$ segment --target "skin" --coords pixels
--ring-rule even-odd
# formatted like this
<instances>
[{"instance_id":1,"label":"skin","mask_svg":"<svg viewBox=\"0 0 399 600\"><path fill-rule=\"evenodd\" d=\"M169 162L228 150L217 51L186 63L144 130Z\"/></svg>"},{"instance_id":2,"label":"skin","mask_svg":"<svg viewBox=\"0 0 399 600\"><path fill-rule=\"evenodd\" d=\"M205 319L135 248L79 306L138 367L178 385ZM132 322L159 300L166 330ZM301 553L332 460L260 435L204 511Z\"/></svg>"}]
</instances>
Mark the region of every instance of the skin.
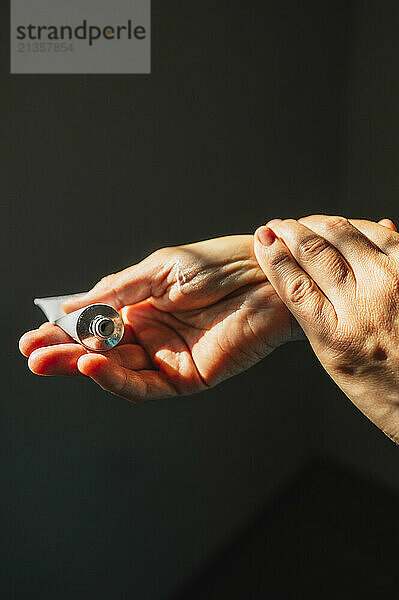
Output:
<instances>
[{"instance_id":1,"label":"skin","mask_svg":"<svg viewBox=\"0 0 399 600\"><path fill-rule=\"evenodd\" d=\"M104 278L85 296L68 301L64 306L66 313L96 302L108 303L121 312L125 324L126 332L121 344L105 354L89 352L75 342L57 326L46 323L36 330L26 333L20 340L20 350L28 359L29 368L38 375L81 375L89 377L105 390L134 402L199 392L245 370L272 352L274 348L287 341L300 338L302 334L297 324L266 278L255 257L253 235L225 237L178 247L166 248L157 251L138 264Z\"/></svg>"},{"instance_id":2,"label":"skin","mask_svg":"<svg viewBox=\"0 0 399 600\"><path fill-rule=\"evenodd\" d=\"M20 347L32 371L40 375L86 375L106 390L135 402L164 397L198 392L246 369L266 356L277 346L288 341L302 338L305 332L322 364L350 399L391 438L398 443L399 429L398 332L398 303L399 235L391 221L385 219L378 224L367 221L349 221L341 217L313 216L298 220L275 220L257 231L255 239L251 236L234 236L173 248L162 248L138 264L103 279L86 296L70 300L65 306L66 313L95 302L107 302L122 312L127 331L122 344L105 355L86 351L59 328L48 323L21 337Z\"/></svg>"},{"instance_id":3,"label":"skin","mask_svg":"<svg viewBox=\"0 0 399 600\"><path fill-rule=\"evenodd\" d=\"M255 237L255 251L259 264L283 301L303 329L323 367L353 403L395 442L399 441L399 235L391 221L383 220L378 224L367 221L350 221L342 217L315 215L297 220L274 220L257 230Z\"/></svg>"}]
</instances>

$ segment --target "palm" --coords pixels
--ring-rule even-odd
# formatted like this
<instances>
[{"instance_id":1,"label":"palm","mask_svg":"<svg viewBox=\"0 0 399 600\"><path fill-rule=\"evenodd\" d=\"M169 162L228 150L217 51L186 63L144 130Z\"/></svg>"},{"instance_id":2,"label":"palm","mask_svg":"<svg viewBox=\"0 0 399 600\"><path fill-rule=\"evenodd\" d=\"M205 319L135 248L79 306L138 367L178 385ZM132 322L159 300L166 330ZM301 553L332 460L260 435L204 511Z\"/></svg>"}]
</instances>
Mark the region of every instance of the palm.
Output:
<instances>
[{"instance_id":1,"label":"palm","mask_svg":"<svg viewBox=\"0 0 399 600\"><path fill-rule=\"evenodd\" d=\"M166 312L157 308L150 302L131 307L127 312L127 322L132 325L136 338L161 376L173 386L179 394L195 393L205 386L211 386L250 367L268 354L291 335L291 317L269 284L265 282L240 290L234 295L207 307L181 312Z\"/></svg>"}]
</instances>

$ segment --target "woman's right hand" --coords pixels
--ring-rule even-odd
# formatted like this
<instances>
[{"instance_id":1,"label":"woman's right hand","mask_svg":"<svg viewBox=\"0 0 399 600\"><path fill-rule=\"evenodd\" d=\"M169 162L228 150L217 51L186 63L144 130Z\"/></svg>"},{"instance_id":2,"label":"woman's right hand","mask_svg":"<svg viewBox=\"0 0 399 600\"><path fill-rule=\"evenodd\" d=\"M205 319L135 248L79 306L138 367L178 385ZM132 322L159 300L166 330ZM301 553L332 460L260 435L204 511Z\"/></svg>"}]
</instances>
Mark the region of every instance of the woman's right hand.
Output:
<instances>
[{"instance_id":1,"label":"woman's right hand","mask_svg":"<svg viewBox=\"0 0 399 600\"><path fill-rule=\"evenodd\" d=\"M399 235L391 221L384 220L378 224L367 221L354 221L334 216L314 215L298 220L274 220L258 230L256 236L256 252L259 263L281 298L300 324L321 364L350 400L395 442L399 443Z\"/></svg>"}]
</instances>

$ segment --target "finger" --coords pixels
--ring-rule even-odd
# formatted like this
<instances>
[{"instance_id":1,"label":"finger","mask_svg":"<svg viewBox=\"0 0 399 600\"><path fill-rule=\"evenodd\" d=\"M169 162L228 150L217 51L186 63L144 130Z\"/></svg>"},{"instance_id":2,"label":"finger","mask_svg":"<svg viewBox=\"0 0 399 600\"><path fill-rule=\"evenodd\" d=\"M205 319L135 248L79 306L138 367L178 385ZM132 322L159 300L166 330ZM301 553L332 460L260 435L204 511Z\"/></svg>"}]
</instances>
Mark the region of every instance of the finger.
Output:
<instances>
[{"instance_id":1,"label":"finger","mask_svg":"<svg viewBox=\"0 0 399 600\"><path fill-rule=\"evenodd\" d=\"M86 350L81 346L77 344L62 344L60 345L39 348L30 354L28 362L29 369L35 374L48 376L52 375L63 376L79 375L80 373L77 368L77 364L78 360L82 355L86 354Z\"/></svg>"},{"instance_id":2,"label":"finger","mask_svg":"<svg viewBox=\"0 0 399 600\"><path fill-rule=\"evenodd\" d=\"M268 225L273 231L285 244L299 265L312 279L332 303L342 291L355 283L353 272L349 265L337 249L322 237L298 221L290 219L274 222Z\"/></svg>"},{"instance_id":3,"label":"finger","mask_svg":"<svg viewBox=\"0 0 399 600\"><path fill-rule=\"evenodd\" d=\"M99 385L104 390L133 402L140 403L144 401L176 396L177 392L173 387L160 372L148 370L135 372L118 365L106 356L98 354L87 354L80 357L77 364L80 373L89 377Z\"/></svg>"},{"instance_id":4,"label":"finger","mask_svg":"<svg viewBox=\"0 0 399 600\"><path fill-rule=\"evenodd\" d=\"M396 226L395 225L392 220L385 218L381 220L380 219L379 224L391 229L396 232L397 230Z\"/></svg>"},{"instance_id":5,"label":"finger","mask_svg":"<svg viewBox=\"0 0 399 600\"><path fill-rule=\"evenodd\" d=\"M41 375L80 375L76 365L78 359L83 355L87 354L87 350L78 344L59 344L61 345L40 348L32 352L28 364L29 368L36 374ZM152 369L152 363L142 347L131 344L127 344L115 348L107 352L107 357L116 364L132 370Z\"/></svg>"},{"instance_id":6,"label":"finger","mask_svg":"<svg viewBox=\"0 0 399 600\"><path fill-rule=\"evenodd\" d=\"M49 347L54 345L69 344L75 341L58 326L52 323L43 323L38 329L30 331L24 334L19 341L19 349L24 356L29 357L36 349L44 347ZM136 341L132 327L126 323L125 328L124 335L120 343L121 345L133 343Z\"/></svg>"},{"instance_id":7,"label":"finger","mask_svg":"<svg viewBox=\"0 0 399 600\"><path fill-rule=\"evenodd\" d=\"M149 357L145 351L141 346L134 344L124 344L116 347L107 352L106 356L116 362L120 366L133 370L153 369L153 365Z\"/></svg>"},{"instance_id":8,"label":"finger","mask_svg":"<svg viewBox=\"0 0 399 600\"><path fill-rule=\"evenodd\" d=\"M326 328L330 328L336 321L335 310L330 302L308 274L302 270L283 241L277 238L273 231L267 227L260 227L255 234L255 253L259 264L272 285L284 303L296 318L305 333L311 330L322 334Z\"/></svg>"},{"instance_id":9,"label":"finger","mask_svg":"<svg viewBox=\"0 0 399 600\"><path fill-rule=\"evenodd\" d=\"M354 220L350 219L350 223L353 225L386 255L392 254L399 251L399 235L394 228L393 230L394 225L390 220L386 219L377 223L365 220Z\"/></svg>"},{"instance_id":10,"label":"finger","mask_svg":"<svg viewBox=\"0 0 399 600\"><path fill-rule=\"evenodd\" d=\"M38 329L27 332L21 338L19 342L19 347L22 354L27 357L38 348L55 345L72 343L73 342L72 338L56 325L51 323L45 323L38 328Z\"/></svg>"},{"instance_id":11,"label":"finger","mask_svg":"<svg viewBox=\"0 0 399 600\"><path fill-rule=\"evenodd\" d=\"M139 263L117 273L109 275L101 280L87 293L67 300L62 305L65 312L68 313L93 303L106 303L118 310L125 306L139 302L151 296L156 294L159 283L165 280L164 269L167 269L167 259L163 257L162 253L159 251L154 253Z\"/></svg>"},{"instance_id":12,"label":"finger","mask_svg":"<svg viewBox=\"0 0 399 600\"><path fill-rule=\"evenodd\" d=\"M350 265L354 271L368 269L370 260L380 259L382 255L380 250L365 235L349 222L347 218L336 216L314 215L299 219L299 222L326 239L331 244L336 247Z\"/></svg>"}]
</instances>

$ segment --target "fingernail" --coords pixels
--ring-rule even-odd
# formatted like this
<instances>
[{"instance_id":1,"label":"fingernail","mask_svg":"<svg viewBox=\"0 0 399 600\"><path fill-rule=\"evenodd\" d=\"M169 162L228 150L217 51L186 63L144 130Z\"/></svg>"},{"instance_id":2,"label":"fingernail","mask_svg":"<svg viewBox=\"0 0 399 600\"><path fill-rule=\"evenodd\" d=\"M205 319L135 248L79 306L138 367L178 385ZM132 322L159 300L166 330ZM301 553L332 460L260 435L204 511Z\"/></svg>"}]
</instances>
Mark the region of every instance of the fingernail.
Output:
<instances>
[{"instance_id":1,"label":"fingernail","mask_svg":"<svg viewBox=\"0 0 399 600\"><path fill-rule=\"evenodd\" d=\"M273 243L276 238L275 234L270 228L266 226L262 226L257 230L256 235L259 242L264 246L269 246Z\"/></svg>"},{"instance_id":2,"label":"fingernail","mask_svg":"<svg viewBox=\"0 0 399 600\"><path fill-rule=\"evenodd\" d=\"M269 227L270 227L275 224L282 222L282 219L278 218L274 218L276 219L273 219L266 223L266 226Z\"/></svg>"}]
</instances>

